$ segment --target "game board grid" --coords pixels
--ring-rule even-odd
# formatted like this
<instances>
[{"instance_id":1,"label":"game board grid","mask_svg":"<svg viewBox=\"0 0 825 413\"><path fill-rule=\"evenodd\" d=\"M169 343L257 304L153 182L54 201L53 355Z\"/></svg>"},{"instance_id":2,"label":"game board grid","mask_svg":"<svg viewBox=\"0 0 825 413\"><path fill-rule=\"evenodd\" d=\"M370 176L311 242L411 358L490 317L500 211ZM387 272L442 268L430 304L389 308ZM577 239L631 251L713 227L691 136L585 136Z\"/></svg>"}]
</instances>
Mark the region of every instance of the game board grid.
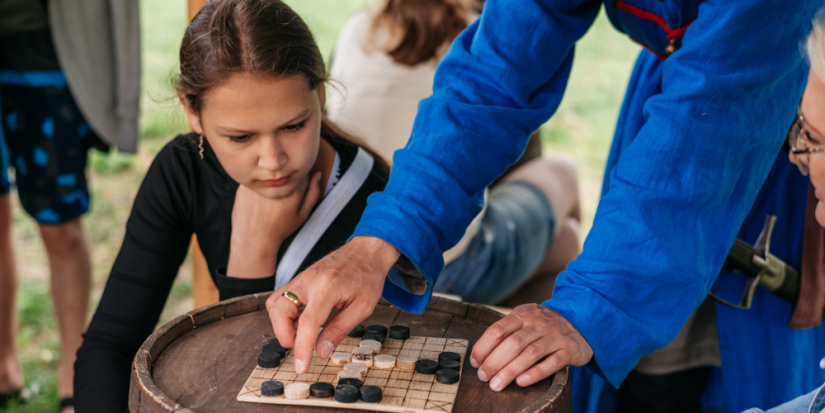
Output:
<instances>
[{"instance_id":1,"label":"game board grid","mask_svg":"<svg viewBox=\"0 0 825 413\"><path fill-rule=\"evenodd\" d=\"M382 387L383 393L382 401L378 403L367 403L360 401L349 404L335 402L334 398L293 400L286 399L283 395L263 398L260 391L261 383L268 380L280 380L285 386L297 382L329 382L336 386L338 381L337 374L344 367L331 364L331 360L313 357L312 362L306 373L298 375L294 372L294 357L290 349L281 365L272 369L266 369L256 366L247 382L236 397L240 401L279 404L307 405L388 411L402 411L391 408L417 409L421 411L450 413L452 409L460 382L454 385L446 385L435 381L435 375L423 375L411 370L369 368L364 381L364 385L374 385ZM467 340L427 337L411 337L406 341L387 339L382 347L380 354L401 355L405 354L437 360L438 353L445 351L453 351L461 356L461 371L467 348ZM334 351L350 350L357 346L361 339L348 337L343 340Z\"/></svg>"}]
</instances>

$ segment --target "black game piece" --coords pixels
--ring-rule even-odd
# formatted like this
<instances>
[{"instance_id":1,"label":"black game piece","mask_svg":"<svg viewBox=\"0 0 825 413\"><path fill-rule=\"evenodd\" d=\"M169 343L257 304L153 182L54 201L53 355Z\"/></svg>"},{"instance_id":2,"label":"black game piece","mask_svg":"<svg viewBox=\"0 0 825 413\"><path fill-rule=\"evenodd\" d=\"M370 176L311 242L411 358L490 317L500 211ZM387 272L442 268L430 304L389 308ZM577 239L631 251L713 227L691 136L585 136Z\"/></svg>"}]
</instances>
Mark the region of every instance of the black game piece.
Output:
<instances>
[{"instance_id":1,"label":"black game piece","mask_svg":"<svg viewBox=\"0 0 825 413\"><path fill-rule=\"evenodd\" d=\"M335 390L334 395L336 401L343 403L353 403L357 401L359 396L359 390L355 386L349 385L344 384L344 385L339 384Z\"/></svg>"},{"instance_id":2,"label":"black game piece","mask_svg":"<svg viewBox=\"0 0 825 413\"><path fill-rule=\"evenodd\" d=\"M448 369L458 371L460 371L460 364L458 361L454 360L447 359L443 359L438 363L439 365L439 371L441 370Z\"/></svg>"},{"instance_id":3,"label":"black game piece","mask_svg":"<svg viewBox=\"0 0 825 413\"><path fill-rule=\"evenodd\" d=\"M342 379L339 379L338 384L339 386L343 384L350 385L360 389L361 388L363 384L361 380L360 379L350 378L346 378Z\"/></svg>"},{"instance_id":4,"label":"black game piece","mask_svg":"<svg viewBox=\"0 0 825 413\"><path fill-rule=\"evenodd\" d=\"M281 359L278 353L265 351L260 353L258 357L258 365L263 368L274 368L280 366Z\"/></svg>"},{"instance_id":5,"label":"black game piece","mask_svg":"<svg viewBox=\"0 0 825 413\"><path fill-rule=\"evenodd\" d=\"M332 384L323 382L315 383L310 385L310 396L317 398L327 398L332 397L334 392L334 388Z\"/></svg>"},{"instance_id":6,"label":"black game piece","mask_svg":"<svg viewBox=\"0 0 825 413\"><path fill-rule=\"evenodd\" d=\"M279 355L279 357L283 359L286 358L286 353L287 349L284 348L278 344L271 344L273 343L265 345L262 347L262 352L273 352Z\"/></svg>"},{"instance_id":7,"label":"black game piece","mask_svg":"<svg viewBox=\"0 0 825 413\"><path fill-rule=\"evenodd\" d=\"M439 362L443 361L444 359L453 360L460 362L461 361L461 357L458 353L452 352L443 352L439 354L438 359Z\"/></svg>"},{"instance_id":8,"label":"black game piece","mask_svg":"<svg viewBox=\"0 0 825 413\"><path fill-rule=\"evenodd\" d=\"M363 386L360 390L360 397L362 401L369 403L379 403L382 399L382 388L375 386Z\"/></svg>"},{"instance_id":9,"label":"black game piece","mask_svg":"<svg viewBox=\"0 0 825 413\"><path fill-rule=\"evenodd\" d=\"M357 325L348 335L348 337L358 338L363 336L365 332L365 327L362 325Z\"/></svg>"},{"instance_id":10,"label":"black game piece","mask_svg":"<svg viewBox=\"0 0 825 413\"><path fill-rule=\"evenodd\" d=\"M378 341L383 344L386 338L386 336L379 333L373 332L367 332L363 335L362 339L365 340L373 340Z\"/></svg>"},{"instance_id":11,"label":"black game piece","mask_svg":"<svg viewBox=\"0 0 825 413\"><path fill-rule=\"evenodd\" d=\"M277 346L282 346L277 338L273 338L269 340L269 344L273 344Z\"/></svg>"},{"instance_id":12,"label":"black game piece","mask_svg":"<svg viewBox=\"0 0 825 413\"><path fill-rule=\"evenodd\" d=\"M385 338L388 332L388 328L382 325L371 325L366 328L365 332L368 333L377 333L383 335Z\"/></svg>"},{"instance_id":13,"label":"black game piece","mask_svg":"<svg viewBox=\"0 0 825 413\"><path fill-rule=\"evenodd\" d=\"M421 374L430 375L435 374L439 367L437 362L433 360L425 359L419 359L416 363L415 371Z\"/></svg>"},{"instance_id":14,"label":"black game piece","mask_svg":"<svg viewBox=\"0 0 825 413\"><path fill-rule=\"evenodd\" d=\"M395 325L390 327L389 332L389 338L397 340L405 340L409 339L410 335L410 331L409 327L401 325Z\"/></svg>"},{"instance_id":15,"label":"black game piece","mask_svg":"<svg viewBox=\"0 0 825 413\"><path fill-rule=\"evenodd\" d=\"M282 395L284 392L284 386L282 382L278 381L266 381L261 384L261 392L263 396L268 396L270 397Z\"/></svg>"},{"instance_id":16,"label":"black game piece","mask_svg":"<svg viewBox=\"0 0 825 413\"><path fill-rule=\"evenodd\" d=\"M436 374L436 381L443 384L454 384L459 381L460 375L458 371L450 369L440 369Z\"/></svg>"}]
</instances>

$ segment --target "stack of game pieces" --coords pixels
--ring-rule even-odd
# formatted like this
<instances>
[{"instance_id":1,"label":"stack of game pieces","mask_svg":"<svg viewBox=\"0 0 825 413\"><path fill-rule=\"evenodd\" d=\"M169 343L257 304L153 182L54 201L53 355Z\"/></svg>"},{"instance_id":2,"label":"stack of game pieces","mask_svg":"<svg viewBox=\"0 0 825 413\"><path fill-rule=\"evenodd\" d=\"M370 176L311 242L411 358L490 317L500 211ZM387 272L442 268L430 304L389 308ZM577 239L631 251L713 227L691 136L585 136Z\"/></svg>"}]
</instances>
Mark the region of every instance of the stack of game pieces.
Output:
<instances>
[{"instance_id":1,"label":"stack of game pieces","mask_svg":"<svg viewBox=\"0 0 825 413\"><path fill-rule=\"evenodd\" d=\"M263 346L262 350L258 357L258 365L263 368L275 368L280 366L281 360L286 357L286 349L281 346L277 338L273 338L268 344Z\"/></svg>"}]
</instances>

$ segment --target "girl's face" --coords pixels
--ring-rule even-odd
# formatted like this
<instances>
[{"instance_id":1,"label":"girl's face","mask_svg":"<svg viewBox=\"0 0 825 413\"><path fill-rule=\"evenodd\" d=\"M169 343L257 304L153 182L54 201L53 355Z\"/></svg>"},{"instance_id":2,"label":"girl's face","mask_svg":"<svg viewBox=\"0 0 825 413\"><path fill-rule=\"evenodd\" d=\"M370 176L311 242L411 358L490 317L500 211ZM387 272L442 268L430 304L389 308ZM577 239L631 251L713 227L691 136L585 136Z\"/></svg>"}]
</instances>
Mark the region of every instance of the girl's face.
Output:
<instances>
[{"instance_id":1,"label":"girl's face","mask_svg":"<svg viewBox=\"0 0 825 413\"><path fill-rule=\"evenodd\" d=\"M203 135L208 141L225 171L238 183L269 199L281 199L289 196L297 190L302 190L315 167L319 151L322 108L324 104L324 88L322 83L315 91L310 89L303 74L286 77L267 77L238 73L208 92L203 98L200 113L196 113L184 103L188 119L193 130Z\"/></svg>"},{"instance_id":2,"label":"girl's face","mask_svg":"<svg viewBox=\"0 0 825 413\"><path fill-rule=\"evenodd\" d=\"M813 70L811 70L806 88L802 99L801 110L806 122L811 139L811 144L815 146L825 146L825 86ZM810 153L809 175L816 190L815 194L818 201L815 213L816 218L819 224L825 226L825 204L823 204L823 195L825 195L825 153Z\"/></svg>"}]
</instances>

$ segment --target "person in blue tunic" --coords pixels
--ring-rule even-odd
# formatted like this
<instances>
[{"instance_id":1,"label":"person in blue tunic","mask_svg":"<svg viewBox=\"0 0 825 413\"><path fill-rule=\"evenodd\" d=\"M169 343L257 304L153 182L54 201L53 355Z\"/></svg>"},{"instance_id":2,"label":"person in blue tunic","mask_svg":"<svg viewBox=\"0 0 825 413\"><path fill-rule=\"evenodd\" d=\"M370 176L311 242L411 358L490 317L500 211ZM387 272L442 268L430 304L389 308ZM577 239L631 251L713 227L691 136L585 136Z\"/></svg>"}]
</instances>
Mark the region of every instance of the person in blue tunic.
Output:
<instances>
[{"instance_id":1,"label":"person in blue tunic","mask_svg":"<svg viewBox=\"0 0 825 413\"><path fill-rule=\"evenodd\" d=\"M799 48L822 1L803 0L798 2L669 0L490 0L481 18L458 37L438 68L432 97L422 101L408 147L395 153L392 173L385 192L373 195L351 242L315 264L272 295L267 305L281 344L296 348L296 370L307 370L314 346L324 358L353 326L369 314L381 295L405 311L423 312L442 267L441 253L457 241L482 204L482 190L521 154L529 135L554 114L563 96L575 53L575 43L589 29L603 4L615 28L644 46L632 74L608 158L601 202L581 255L558 278L552 298L541 305L524 305L490 328L474 347L470 362L494 391L502 390L513 382L526 387L568 365L587 366L574 371L574 405L577 412L615 411L629 382L656 383L656 378L700 371L701 411L739 412L750 407L770 407L815 389L825 378L816 361L825 354L825 331L818 316L789 326L795 306L759 288L750 310L737 310L706 301L709 291L732 301L742 292L744 277L719 271L736 236L754 244L768 213L778 217L772 240L772 253L796 268L800 267L807 181L780 151L806 81L807 67ZM290 292L306 306L303 312L279 294ZM319 333L332 307L339 311ZM696 342L706 351L692 355ZM793 354L815 355L804 359Z\"/></svg>"}]
</instances>

